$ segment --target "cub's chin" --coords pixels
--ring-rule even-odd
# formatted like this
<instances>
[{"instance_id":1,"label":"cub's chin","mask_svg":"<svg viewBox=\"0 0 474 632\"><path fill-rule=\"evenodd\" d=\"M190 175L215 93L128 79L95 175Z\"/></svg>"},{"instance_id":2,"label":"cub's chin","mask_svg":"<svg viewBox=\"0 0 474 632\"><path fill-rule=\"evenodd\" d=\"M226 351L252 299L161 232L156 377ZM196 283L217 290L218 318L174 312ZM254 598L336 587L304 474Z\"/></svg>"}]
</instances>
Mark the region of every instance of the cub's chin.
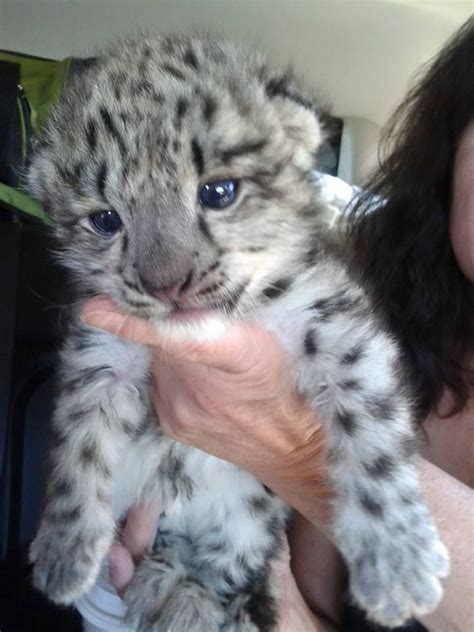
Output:
<instances>
[{"instance_id":1,"label":"cub's chin","mask_svg":"<svg viewBox=\"0 0 474 632\"><path fill-rule=\"evenodd\" d=\"M164 335L172 340L202 342L215 340L223 337L232 324L232 320L222 312L215 309L194 308L184 309L179 308L171 311L165 316L162 316L156 319L150 319L159 332L161 337Z\"/></svg>"}]
</instances>

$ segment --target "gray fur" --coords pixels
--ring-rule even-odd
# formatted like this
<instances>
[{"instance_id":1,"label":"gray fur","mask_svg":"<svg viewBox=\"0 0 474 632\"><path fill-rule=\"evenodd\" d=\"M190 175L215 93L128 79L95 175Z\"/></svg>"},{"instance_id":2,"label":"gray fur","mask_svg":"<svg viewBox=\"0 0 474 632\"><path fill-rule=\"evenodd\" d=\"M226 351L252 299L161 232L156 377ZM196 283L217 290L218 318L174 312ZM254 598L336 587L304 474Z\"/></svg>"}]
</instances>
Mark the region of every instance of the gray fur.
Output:
<instances>
[{"instance_id":1,"label":"gray fur","mask_svg":"<svg viewBox=\"0 0 474 632\"><path fill-rule=\"evenodd\" d=\"M398 348L366 292L336 252L327 229L328 211L319 200L311 174L314 153L322 137L317 109L288 76L274 72L260 55L206 38L177 36L123 41L97 57L81 75L71 80L38 143L29 174L30 189L46 206L54 222L62 261L72 274L79 296L105 292L126 312L149 318L170 335L207 335L195 326L176 325L168 318L178 305L211 309L223 320L256 320L275 334L295 359L295 384L326 425L329 475L338 495L334 503L334 536L349 566L352 595L374 620L393 626L435 607L442 593L439 578L447 574L448 557L419 494L412 454L413 439L411 398ZM163 510L154 553L142 563L125 598L131 619L140 629L175 630L274 630L278 593L271 574L289 509L251 476L235 467L163 436L148 398L149 351L79 324L77 305L62 353L60 391L54 419L55 440L47 508L31 550L35 584L59 603L72 603L92 586L115 535L116 524L135 500L156 504ZM240 181L237 200L227 209L215 210L200 206L196 195L201 184L229 176ZM89 214L110 208L119 214L124 227L112 237L99 236L89 222ZM168 286L188 286L171 301L156 297Z\"/></svg>"}]
</instances>

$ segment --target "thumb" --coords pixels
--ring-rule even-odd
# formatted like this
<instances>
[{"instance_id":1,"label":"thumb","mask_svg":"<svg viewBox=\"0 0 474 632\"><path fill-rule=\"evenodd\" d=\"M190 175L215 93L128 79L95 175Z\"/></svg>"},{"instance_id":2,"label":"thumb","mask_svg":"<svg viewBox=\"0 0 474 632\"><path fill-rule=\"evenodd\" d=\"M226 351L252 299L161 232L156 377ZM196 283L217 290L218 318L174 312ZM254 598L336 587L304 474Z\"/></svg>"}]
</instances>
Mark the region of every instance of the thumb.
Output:
<instances>
[{"instance_id":1,"label":"thumb","mask_svg":"<svg viewBox=\"0 0 474 632\"><path fill-rule=\"evenodd\" d=\"M163 323L162 328L138 317L122 314L111 300L105 297L94 297L87 302L82 312L81 318L86 324L103 329L132 342L160 348L167 354L178 360L206 365L237 373L245 371L252 360L270 346L272 335L252 323L240 323L230 326L222 337L216 340L200 341L178 338L174 334L174 325L169 323Z\"/></svg>"},{"instance_id":2,"label":"thumb","mask_svg":"<svg viewBox=\"0 0 474 632\"><path fill-rule=\"evenodd\" d=\"M129 551L123 546L119 544L114 544L109 555L109 577L112 584L115 588L118 594L121 596L132 579L135 569L132 557Z\"/></svg>"}]
</instances>

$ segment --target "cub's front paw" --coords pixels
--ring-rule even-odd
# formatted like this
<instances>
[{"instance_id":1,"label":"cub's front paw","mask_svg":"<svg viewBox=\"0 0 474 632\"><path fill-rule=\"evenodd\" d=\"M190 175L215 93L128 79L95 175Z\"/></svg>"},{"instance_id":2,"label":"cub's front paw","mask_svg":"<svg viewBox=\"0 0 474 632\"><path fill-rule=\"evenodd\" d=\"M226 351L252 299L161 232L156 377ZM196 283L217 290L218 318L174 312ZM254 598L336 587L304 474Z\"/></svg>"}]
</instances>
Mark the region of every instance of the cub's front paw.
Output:
<instances>
[{"instance_id":1,"label":"cub's front paw","mask_svg":"<svg viewBox=\"0 0 474 632\"><path fill-rule=\"evenodd\" d=\"M449 573L449 558L446 548L441 542L436 531L428 518L425 525L421 524L409 531L389 539L376 542L350 566L351 576L351 592L358 604L368 613L369 617L378 623L390 627L397 627L412 617L418 617L434 610L440 601L443 591L439 580Z\"/></svg>"},{"instance_id":2,"label":"cub's front paw","mask_svg":"<svg viewBox=\"0 0 474 632\"><path fill-rule=\"evenodd\" d=\"M30 560L33 564L33 580L34 586L43 592L53 601L60 604L71 604L90 589L95 583L104 557L110 547L114 531L76 525L72 526L65 523L43 521L38 534L30 547Z\"/></svg>"}]
</instances>

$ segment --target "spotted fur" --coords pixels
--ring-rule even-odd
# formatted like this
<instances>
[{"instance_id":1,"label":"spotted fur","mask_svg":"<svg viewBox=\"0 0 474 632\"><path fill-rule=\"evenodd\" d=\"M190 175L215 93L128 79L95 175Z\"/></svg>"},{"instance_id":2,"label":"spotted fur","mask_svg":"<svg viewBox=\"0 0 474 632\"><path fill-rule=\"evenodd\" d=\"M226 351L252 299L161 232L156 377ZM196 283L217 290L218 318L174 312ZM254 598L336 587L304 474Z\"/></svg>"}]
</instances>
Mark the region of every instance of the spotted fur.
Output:
<instances>
[{"instance_id":1,"label":"spotted fur","mask_svg":"<svg viewBox=\"0 0 474 632\"><path fill-rule=\"evenodd\" d=\"M325 424L328 448L328 475L338 494L334 503L334 537L349 566L352 596L378 622L395 625L434 608L442 594L439 578L447 574L448 558L419 494L413 459L412 401L398 346L384 325L382 316L335 248L327 229L329 211L319 198L311 173L315 152L322 138L318 108L298 90L290 76L272 71L261 55L206 38L175 36L121 42L99 56L70 81L39 142L29 172L29 187L48 209L54 223L62 262L70 271L79 296L105 292L126 312L148 318L171 336L204 337L220 335L234 319L256 320L276 335L295 360L295 385ZM163 509L154 552L142 562L125 596L131 622L140 630L275 630L278 595L272 572L289 509L246 471L163 436L148 398L149 350L79 324L77 310L62 352L60 390L54 420L55 438L47 507L31 551L35 584L58 603L72 603L92 586L115 535L116 524L135 500L154 503ZM230 177L239 180L238 199L224 210L209 209L198 202L198 190L203 183ZM122 229L112 237L99 236L89 221L90 213L112 209L121 216ZM200 325L169 319L172 312L201 307L213 314ZM177 287L171 300L163 289Z\"/></svg>"}]
</instances>

